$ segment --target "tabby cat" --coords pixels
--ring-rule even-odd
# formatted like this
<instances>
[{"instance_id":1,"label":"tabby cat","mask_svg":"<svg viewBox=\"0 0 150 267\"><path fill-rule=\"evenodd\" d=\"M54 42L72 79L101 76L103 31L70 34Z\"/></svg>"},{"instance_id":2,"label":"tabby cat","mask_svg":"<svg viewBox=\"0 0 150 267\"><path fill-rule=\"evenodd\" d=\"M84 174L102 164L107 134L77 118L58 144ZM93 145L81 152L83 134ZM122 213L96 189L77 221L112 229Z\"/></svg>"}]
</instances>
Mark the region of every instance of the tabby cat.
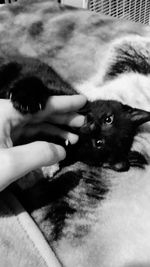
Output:
<instances>
[{"instance_id":1,"label":"tabby cat","mask_svg":"<svg viewBox=\"0 0 150 267\"><path fill-rule=\"evenodd\" d=\"M23 180L19 185L21 192L18 196L36 222L64 267L123 267L140 266L145 267L150 265L150 246L149 242L150 236L150 229L149 225L150 217L149 207L150 199L150 128L148 122L140 128L133 141L132 151L138 151L147 162L144 168L130 168L128 172L118 172L81 161L71 162L54 174L53 179L42 179L44 170L35 172L35 183L31 182L31 186L23 188ZM29 5L27 1L21 1L17 4L0 8L0 58L24 57L39 60L53 69L78 92L86 95L90 101L109 100L116 104L150 111L150 93L149 89L150 79L150 27L99 15L86 11L58 5L55 1L43 0L45 1L32 0ZM29 174L29 181L32 180Z\"/></svg>"}]
</instances>

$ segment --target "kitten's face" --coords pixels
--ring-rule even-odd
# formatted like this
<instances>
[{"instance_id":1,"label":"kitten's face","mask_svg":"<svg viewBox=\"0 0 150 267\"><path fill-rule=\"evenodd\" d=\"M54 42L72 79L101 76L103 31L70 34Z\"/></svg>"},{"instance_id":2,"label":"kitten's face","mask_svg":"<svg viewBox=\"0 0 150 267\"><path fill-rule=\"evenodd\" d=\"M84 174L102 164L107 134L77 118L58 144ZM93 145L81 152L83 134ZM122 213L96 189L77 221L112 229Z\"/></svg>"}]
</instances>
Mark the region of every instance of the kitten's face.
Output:
<instances>
[{"instance_id":1,"label":"kitten's face","mask_svg":"<svg viewBox=\"0 0 150 267\"><path fill-rule=\"evenodd\" d=\"M99 100L90 103L89 109L87 117L87 121L84 126L80 129L81 131L80 140L78 145L78 151L77 156L84 160L87 160L99 165L104 162L113 165L122 162L127 164L128 153L129 153L132 143L138 127L145 122L150 120L150 113L139 109L135 109L116 101L109 101ZM121 164L121 169L125 169L129 167L123 166Z\"/></svg>"},{"instance_id":2,"label":"kitten's face","mask_svg":"<svg viewBox=\"0 0 150 267\"><path fill-rule=\"evenodd\" d=\"M135 124L133 122L131 114L128 108L120 103L115 101L96 101L91 104L91 111L88 116L88 121L89 125L88 126L90 129L90 133L92 140L93 147L101 152L108 153L107 154L112 152L112 149L116 150L117 150L117 154L121 150L127 151L131 143L136 130Z\"/></svg>"}]
</instances>

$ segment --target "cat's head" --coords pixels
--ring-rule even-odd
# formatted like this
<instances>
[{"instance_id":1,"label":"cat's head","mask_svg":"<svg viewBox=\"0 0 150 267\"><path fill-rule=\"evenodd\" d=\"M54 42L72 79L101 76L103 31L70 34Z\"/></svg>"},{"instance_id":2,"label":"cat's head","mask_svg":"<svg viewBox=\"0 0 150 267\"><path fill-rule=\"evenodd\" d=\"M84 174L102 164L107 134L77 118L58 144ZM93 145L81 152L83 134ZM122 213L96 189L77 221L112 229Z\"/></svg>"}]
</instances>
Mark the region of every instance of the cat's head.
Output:
<instances>
[{"instance_id":1,"label":"cat's head","mask_svg":"<svg viewBox=\"0 0 150 267\"><path fill-rule=\"evenodd\" d=\"M79 153L82 158L87 158L98 164L101 162L106 162L111 165L120 163L127 164L126 161L135 135L139 126L144 123L150 120L150 112L124 105L117 101L112 101L98 100L93 102L89 102L87 106L84 111L88 113L86 122L80 130L80 146ZM123 170L129 167L122 165L118 165Z\"/></svg>"}]
</instances>

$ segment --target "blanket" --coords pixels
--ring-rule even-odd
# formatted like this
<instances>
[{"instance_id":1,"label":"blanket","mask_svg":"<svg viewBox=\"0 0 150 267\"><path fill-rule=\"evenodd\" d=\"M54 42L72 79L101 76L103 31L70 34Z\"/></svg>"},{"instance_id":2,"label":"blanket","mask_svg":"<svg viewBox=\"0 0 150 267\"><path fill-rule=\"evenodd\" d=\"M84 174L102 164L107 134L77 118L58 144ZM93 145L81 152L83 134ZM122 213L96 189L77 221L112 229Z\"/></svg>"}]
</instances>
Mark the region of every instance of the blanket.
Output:
<instances>
[{"instance_id":1,"label":"blanket","mask_svg":"<svg viewBox=\"0 0 150 267\"><path fill-rule=\"evenodd\" d=\"M134 139L134 148L144 154L148 164L142 168L137 166L121 174L112 170L103 168L96 169L77 162L72 166L67 167L60 173L56 172L55 179L51 179L51 172L47 173L48 179L44 179L38 171L25 177L25 183L21 181L15 189L11 187L0 194L0 224L1 228L0 237L0 266L5 267L13 266L18 267L32 266L71 267L150 267L150 211L149 207L150 199L150 157L149 152L150 144L149 140L150 128L148 123ZM41 23L34 23L30 29L30 36L24 36L29 42L30 46L21 40L19 44L21 53L28 53L34 57L37 50L43 56L42 46L36 44L36 39L42 40L41 29L51 29L52 38L47 39L51 43L44 42L50 56L50 62L62 77L77 87L78 91L84 93L92 99L103 96L109 99L122 100L122 92L124 92L123 100L126 104L131 105L149 110L149 94L139 94L138 88L142 85L149 89L149 65L144 68L141 53L133 67L132 65L136 56L136 51L131 49L131 53L126 53L121 57L123 52L135 45L136 49L141 48L146 54L147 61L149 61L149 30L137 24L131 25L122 21L113 21L109 17L105 22L105 17L94 14L87 11L80 11L65 7L48 9L43 6L43 12L45 12L45 18L54 12L51 23L43 27ZM22 27L26 32L27 19L22 16L16 21L21 23ZM117 66L114 61L113 52L121 64ZM33 14L26 13L29 17L29 22L35 19ZM20 7L11 11L19 15ZM129 64L121 67L130 57ZM41 14L41 10L35 14L35 18ZM111 39L114 47L108 46ZM117 80L116 75L117 70L120 75ZM105 67L108 67L107 74L105 76ZM8 26L9 33L14 34ZM114 73L110 67L110 63L115 71ZM68 9L70 14L65 18ZM61 9L61 19L58 15ZM32 12L36 9L36 2ZM45 62L49 60L46 55ZM131 88L137 93L133 94ZM105 85L101 86L104 79ZM70 25L70 19L74 20ZM58 37L58 43L54 40ZM111 27L114 22L115 28ZM123 72L128 73L125 77ZM134 67L135 74L131 68Z\"/></svg>"},{"instance_id":2,"label":"blanket","mask_svg":"<svg viewBox=\"0 0 150 267\"><path fill-rule=\"evenodd\" d=\"M0 266L3 267L36 267L61 267L54 253L49 246L38 228L29 215L24 209L16 198L9 190L5 190L4 192L0 193L0 246Z\"/></svg>"}]
</instances>

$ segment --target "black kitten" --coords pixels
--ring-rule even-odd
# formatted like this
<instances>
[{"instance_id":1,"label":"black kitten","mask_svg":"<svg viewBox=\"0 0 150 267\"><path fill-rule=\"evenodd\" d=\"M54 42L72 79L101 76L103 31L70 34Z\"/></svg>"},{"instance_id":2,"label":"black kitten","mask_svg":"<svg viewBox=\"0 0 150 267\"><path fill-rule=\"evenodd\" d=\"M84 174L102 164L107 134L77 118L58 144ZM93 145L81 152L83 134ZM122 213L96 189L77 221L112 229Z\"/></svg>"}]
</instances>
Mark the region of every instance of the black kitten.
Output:
<instances>
[{"instance_id":1,"label":"black kitten","mask_svg":"<svg viewBox=\"0 0 150 267\"><path fill-rule=\"evenodd\" d=\"M98 101L89 102L80 112L81 114L85 114L87 118L85 125L78 130L79 137L79 141L76 145L68 146L68 150L67 157L63 164L71 163L77 161L87 162L89 164L101 166L102 165L110 167L118 171L124 171L128 170L130 165L142 165L146 162L142 155L135 152L129 153L135 135L139 126L144 123L150 120L150 113L139 109L135 109L116 101L112 101L96 100ZM11 98L14 107L23 113L34 113L41 109L43 109L49 96L56 95L72 95L78 93L65 81L50 67L46 64L42 63L38 60L30 58L16 57L12 58L0 57L0 97L7 98ZM62 144L62 140L51 140L50 136L48 141L59 142ZM76 128L71 130L77 132Z\"/></svg>"},{"instance_id":2,"label":"black kitten","mask_svg":"<svg viewBox=\"0 0 150 267\"><path fill-rule=\"evenodd\" d=\"M130 152L134 137L137 132L139 126L144 123L150 120L150 114L149 112L134 108L129 107L131 106L124 105L117 101L112 101L99 100L92 102L88 103L87 111L87 121L84 126L80 128L80 137L79 142L70 149L71 156L68 154L67 160L74 158L75 161L79 160L89 164L100 166L100 164L110 167L118 171L125 171L129 169L130 165L138 165L146 163L142 155L141 155L136 152Z\"/></svg>"}]
</instances>

